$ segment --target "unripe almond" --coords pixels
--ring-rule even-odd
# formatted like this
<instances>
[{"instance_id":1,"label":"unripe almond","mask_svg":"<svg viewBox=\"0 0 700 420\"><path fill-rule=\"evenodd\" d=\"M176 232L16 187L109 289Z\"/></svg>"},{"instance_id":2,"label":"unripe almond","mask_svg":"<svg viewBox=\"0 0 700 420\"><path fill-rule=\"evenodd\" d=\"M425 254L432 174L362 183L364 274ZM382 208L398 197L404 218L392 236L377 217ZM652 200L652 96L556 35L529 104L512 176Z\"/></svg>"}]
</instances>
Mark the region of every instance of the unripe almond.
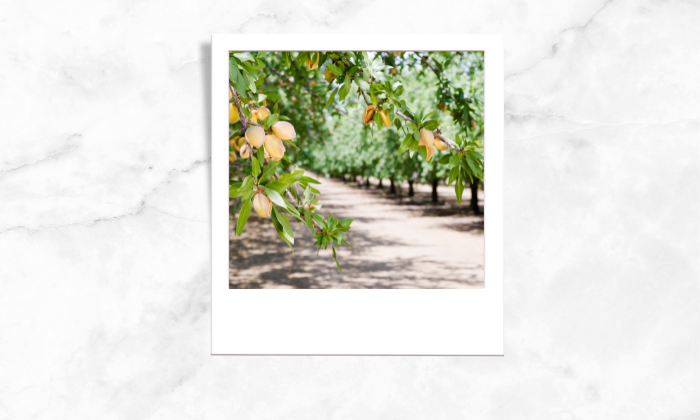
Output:
<instances>
[{"instance_id":1,"label":"unripe almond","mask_svg":"<svg viewBox=\"0 0 700 420\"><path fill-rule=\"evenodd\" d=\"M257 111L258 111L258 114L261 120L263 120L271 115L271 113L269 109L265 106L261 106Z\"/></svg>"},{"instance_id":2,"label":"unripe almond","mask_svg":"<svg viewBox=\"0 0 700 420\"><path fill-rule=\"evenodd\" d=\"M435 138L434 142L433 143L436 148L442 151L444 151L448 149L448 145L445 142L438 138Z\"/></svg>"},{"instance_id":3,"label":"unripe almond","mask_svg":"<svg viewBox=\"0 0 700 420\"><path fill-rule=\"evenodd\" d=\"M241 137L237 137L236 142L234 146L236 149L236 150L240 151L241 147L246 143L246 140L244 136L239 136Z\"/></svg>"},{"instance_id":4,"label":"unripe almond","mask_svg":"<svg viewBox=\"0 0 700 420\"><path fill-rule=\"evenodd\" d=\"M429 162L435 152L435 149L433 143L435 139L432 132L421 127L420 131L421 137L419 141L419 145L425 146L427 150L427 161Z\"/></svg>"},{"instance_id":5,"label":"unripe almond","mask_svg":"<svg viewBox=\"0 0 700 420\"><path fill-rule=\"evenodd\" d=\"M279 121L272 125L272 130L276 136L281 139L288 140L294 139L296 136L295 130L293 125L288 122L284 121Z\"/></svg>"},{"instance_id":6,"label":"unripe almond","mask_svg":"<svg viewBox=\"0 0 700 420\"><path fill-rule=\"evenodd\" d=\"M383 122L384 127L389 127L391 126L391 122L385 110L381 110L380 112L380 116Z\"/></svg>"},{"instance_id":7,"label":"unripe almond","mask_svg":"<svg viewBox=\"0 0 700 420\"><path fill-rule=\"evenodd\" d=\"M447 108L445 103L441 102L440 102L438 106L439 109L443 112L445 112Z\"/></svg>"},{"instance_id":8,"label":"unripe almond","mask_svg":"<svg viewBox=\"0 0 700 420\"><path fill-rule=\"evenodd\" d=\"M233 124L237 122L241 119L240 118L237 108L233 105L235 104L230 104L229 107L229 123Z\"/></svg>"},{"instance_id":9,"label":"unripe almond","mask_svg":"<svg viewBox=\"0 0 700 420\"><path fill-rule=\"evenodd\" d=\"M264 217L270 217L271 211L272 211L272 207L270 199L261 192L257 192L253 197L252 202L253 200L253 207L255 211L259 216Z\"/></svg>"},{"instance_id":10,"label":"unripe almond","mask_svg":"<svg viewBox=\"0 0 700 420\"><path fill-rule=\"evenodd\" d=\"M327 67L324 72L324 74L325 80L329 83L331 83L335 78L335 74L333 74Z\"/></svg>"},{"instance_id":11,"label":"unripe almond","mask_svg":"<svg viewBox=\"0 0 700 420\"><path fill-rule=\"evenodd\" d=\"M267 135L265 141L265 150L269 155L271 160L276 161L280 160L284 154L286 150L284 145L282 141L278 136L274 135Z\"/></svg>"},{"instance_id":12,"label":"unripe almond","mask_svg":"<svg viewBox=\"0 0 700 420\"><path fill-rule=\"evenodd\" d=\"M248 144L243 144L240 148L240 153L241 157L245 159L249 157L251 152L251 150Z\"/></svg>"},{"instance_id":13,"label":"unripe almond","mask_svg":"<svg viewBox=\"0 0 700 420\"><path fill-rule=\"evenodd\" d=\"M364 125L365 124L370 124L373 120L373 119L375 112L375 108L373 105L369 105L365 110L363 113L363 117L362 117Z\"/></svg>"},{"instance_id":14,"label":"unripe almond","mask_svg":"<svg viewBox=\"0 0 700 420\"><path fill-rule=\"evenodd\" d=\"M265 132L263 128L259 126L252 126L248 127L245 133L245 137L247 141L251 146L256 147L260 147L263 143L265 139Z\"/></svg>"},{"instance_id":15,"label":"unripe almond","mask_svg":"<svg viewBox=\"0 0 700 420\"><path fill-rule=\"evenodd\" d=\"M419 140L419 145L422 145L427 147L430 146L432 147L434 139L434 134L430 131L423 128L420 129L420 134L421 136Z\"/></svg>"},{"instance_id":16,"label":"unripe almond","mask_svg":"<svg viewBox=\"0 0 700 420\"><path fill-rule=\"evenodd\" d=\"M320 57L320 52L315 53L317 54L316 60L315 63L312 59L312 54L310 53L306 61L306 65L309 70L314 70L318 65Z\"/></svg>"}]
</instances>

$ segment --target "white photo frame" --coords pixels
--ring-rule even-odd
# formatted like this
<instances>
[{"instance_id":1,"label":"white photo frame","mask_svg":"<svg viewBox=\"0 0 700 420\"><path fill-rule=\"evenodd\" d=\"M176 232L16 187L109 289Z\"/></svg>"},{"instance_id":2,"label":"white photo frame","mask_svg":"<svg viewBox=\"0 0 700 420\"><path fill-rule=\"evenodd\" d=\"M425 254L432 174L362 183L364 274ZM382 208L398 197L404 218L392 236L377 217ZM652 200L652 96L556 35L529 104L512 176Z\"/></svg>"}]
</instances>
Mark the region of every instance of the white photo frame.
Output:
<instances>
[{"instance_id":1,"label":"white photo frame","mask_svg":"<svg viewBox=\"0 0 700 420\"><path fill-rule=\"evenodd\" d=\"M402 35L377 37L373 35L212 35L212 262L211 355L503 355L503 171L504 73L502 35ZM485 201L485 287L481 289L340 290L334 289L262 289L229 289L228 186L228 136L227 111L228 55L229 51L377 51L485 51L485 71L485 178L489 181Z\"/></svg>"}]
</instances>

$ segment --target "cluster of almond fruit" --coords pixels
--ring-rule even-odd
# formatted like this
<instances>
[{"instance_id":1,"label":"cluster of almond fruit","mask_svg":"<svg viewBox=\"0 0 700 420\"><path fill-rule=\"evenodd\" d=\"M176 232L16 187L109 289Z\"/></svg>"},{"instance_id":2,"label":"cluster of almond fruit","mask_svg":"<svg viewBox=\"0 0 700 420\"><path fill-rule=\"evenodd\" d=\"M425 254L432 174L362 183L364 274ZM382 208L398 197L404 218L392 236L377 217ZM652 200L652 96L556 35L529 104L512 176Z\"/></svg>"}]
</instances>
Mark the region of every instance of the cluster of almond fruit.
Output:
<instances>
[{"instance_id":1,"label":"cluster of almond fruit","mask_svg":"<svg viewBox=\"0 0 700 420\"><path fill-rule=\"evenodd\" d=\"M283 157L286 150L282 140L293 140L296 136L295 128L291 123L284 121L276 121L267 131L262 125L250 125L245 131L244 136L238 136L230 140L230 144L240 153L241 158L247 159L254 155L259 148L263 146L265 161L280 161ZM270 217L272 209L271 201L259 188L252 199L253 207L257 214L263 217ZM260 124L272 114L266 106L252 109L250 121L255 124ZM229 114L229 123L236 123L241 119L236 107L230 103ZM229 152L229 161L236 160L236 152ZM229 89L229 100L233 97Z\"/></svg>"}]
</instances>

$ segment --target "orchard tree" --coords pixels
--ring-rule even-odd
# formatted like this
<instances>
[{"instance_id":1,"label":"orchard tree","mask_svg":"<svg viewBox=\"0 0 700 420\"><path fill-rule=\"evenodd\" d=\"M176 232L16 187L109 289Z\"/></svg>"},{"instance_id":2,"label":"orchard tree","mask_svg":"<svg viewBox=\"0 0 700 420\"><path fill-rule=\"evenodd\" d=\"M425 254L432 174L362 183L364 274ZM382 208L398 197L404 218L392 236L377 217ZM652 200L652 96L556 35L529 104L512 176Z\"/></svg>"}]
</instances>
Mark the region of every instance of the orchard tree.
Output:
<instances>
[{"instance_id":1,"label":"orchard tree","mask_svg":"<svg viewBox=\"0 0 700 420\"><path fill-rule=\"evenodd\" d=\"M465 184L471 185L473 198L483 175L483 52L347 52L229 52L229 78L230 180L231 213L238 212L236 234L241 235L252 208L261 217L270 218L279 236L293 249L294 237L289 218L306 225L314 236L319 251L330 246L339 271L336 248L349 244L345 239L353 219L324 218L320 213L319 191L312 186L320 182L303 174L305 167L328 176L349 177L363 176L367 183L370 176L390 180L392 193L396 184L408 179L411 195L414 181L433 184L433 200L437 201L438 180L446 179L448 185L455 184L455 191L460 204Z\"/></svg>"}]
</instances>

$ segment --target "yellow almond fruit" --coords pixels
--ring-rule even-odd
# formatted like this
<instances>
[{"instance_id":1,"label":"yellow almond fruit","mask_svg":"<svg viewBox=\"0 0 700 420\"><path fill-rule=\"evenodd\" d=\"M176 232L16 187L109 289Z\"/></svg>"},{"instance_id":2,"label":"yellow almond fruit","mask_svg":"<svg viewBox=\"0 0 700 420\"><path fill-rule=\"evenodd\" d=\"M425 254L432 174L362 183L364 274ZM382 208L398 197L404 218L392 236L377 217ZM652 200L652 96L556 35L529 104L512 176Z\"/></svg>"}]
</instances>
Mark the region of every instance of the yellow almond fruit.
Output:
<instances>
[{"instance_id":1,"label":"yellow almond fruit","mask_svg":"<svg viewBox=\"0 0 700 420\"><path fill-rule=\"evenodd\" d=\"M235 104L230 104L229 107L229 123L233 124L237 122L241 119L240 118L237 108L233 105Z\"/></svg>"},{"instance_id":2,"label":"yellow almond fruit","mask_svg":"<svg viewBox=\"0 0 700 420\"><path fill-rule=\"evenodd\" d=\"M231 161L235 161L237 158L235 152L229 152L229 160Z\"/></svg>"},{"instance_id":3,"label":"yellow almond fruit","mask_svg":"<svg viewBox=\"0 0 700 420\"><path fill-rule=\"evenodd\" d=\"M245 133L245 137L248 143L252 146L256 148L260 147L263 143L265 139L265 132L263 128L259 126L252 126L247 129Z\"/></svg>"},{"instance_id":4,"label":"yellow almond fruit","mask_svg":"<svg viewBox=\"0 0 700 420\"><path fill-rule=\"evenodd\" d=\"M316 52L316 58L315 63L312 59L312 54L310 53L306 61L306 65L309 70L313 70L317 68L319 62L320 56L320 52Z\"/></svg>"},{"instance_id":5,"label":"yellow almond fruit","mask_svg":"<svg viewBox=\"0 0 700 420\"><path fill-rule=\"evenodd\" d=\"M389 127L391 126L391 122L388 115L385 110L381 110L380 113L381 118L383 122L384 127Z\"/></svg>"},{"instance_id":6,"label":"yellow almond fruit","mask_svg":"<svg viewBox=\"0 0 700 420\"><path fill-rule=\"evenodd\" d=\"M435 138L434 142L433 143L436 148L442 151L444 151L448 149L448 145L445 142L438 138Z\"/></svg>"},{"instance_id":7,"label":"yellow almond fruit","mask_svg":"<svg viewBox=\"0 0 700 420\"><path fill-rule=\"evenodd\" d=\"M261 192L257 192L253 197L252 201L253 203L253 207L255 211L259 216L264 217L270 217L271 211L272 211L272 207L270 199Z\"/></svg>"},{"instance_id":8,"label":"yellow almond fruit","mask_svg":"<svg viewBox=\"0 0 700 420\"><path fill-rule=\"evenodd\" d=\"M283 156L286 150L284 145L282 141L278 136L273 134L274 135L267 135L265 139L265 150L269 155L271 160L280 160Z\"/></svg>"},{"instance_id":9,"label":"yellow almond fruit","mask_svg":"<svg viewBox=\"0 0 700 420\"><path fill-rule=\"evenodd\" d=\"M295 138L296 136L295 130L293 125L288 122L284 121L278 121L271 127L274 134L281 139L286 140L290 140Z\"/></svg>"},{"instance_id":10,"label":"yellow almond fruit","mask_svg":"<svg viewBox=\"0 0 700 420\"><path fill-rule=\"evenodd\" d=\"M240 153L241 157L245 159L249 157L251 152L251 150L248 144L243 144L240 149Z\"/></svg>"},{"instance_id":11,"label":"yellow almond fruit","mask_svg":"<svg viewBox=\"0 0 700 420\"><path fill-rule=\"evenodd\" d=\"M253 109L251 112L251 121L254 123L259 123L260 121L259 114L257 109Z\"/></svg>"},{"instance_id":12,"label":"yellow almond fruit","mask_svg":"<svg viewBox=\"0 0 700 420\"><path fill-rule=\"evenodd\" d=\"M420 129L420 134L419 145L422 145L427 147L430 146L432 147L434 139L434 134L430 131L423 128Z\"/></svg>"},{"instance_id":13,"label":"yellow almond fruit","mask_svg":"<svg viewBox=\"0 0 700 420\"><path fill-rule=\"evenodd\" d=\"M257 111L261 121L270 116L271 114L270 110L265 106L261 106Z\"/></svg>"},{"instance_id":14,"label":"yellow almond fruit","mask_svg":"<svg viewBox=\"0 0 700 420\"><path fill-rule=\"evenodd\" d=\"M329 83L331 83L335 78L335 74L333 74L327 67L324 72L324 74L325 80Z\"/></svg>"},{"instance_id":15,"label":"yellow almond fruit","mask_svg":"<svg viewBox=\"0 0 700 420\"><path fill-rule=\"evenodd\" d=\"M373 120L373 119L375 112L375 108L373 105L369 105L365 110L363 113L363 117L362 117L364 125L365 124L370 124Z\"/></svg>"},{"instance_id":16,"label":"yellow almond fruit","mask_svg":"<svg viewBox=\"0 0 700 420\"><path fill-rule=\"evenodd\" d=\"M419 141L419 145L426 147L427 151L427 161L429 162L435 152L435 148L433 144L435 139L432 132L421 127L420 131L421 137Z\"/></svg>"}]
</instances>

